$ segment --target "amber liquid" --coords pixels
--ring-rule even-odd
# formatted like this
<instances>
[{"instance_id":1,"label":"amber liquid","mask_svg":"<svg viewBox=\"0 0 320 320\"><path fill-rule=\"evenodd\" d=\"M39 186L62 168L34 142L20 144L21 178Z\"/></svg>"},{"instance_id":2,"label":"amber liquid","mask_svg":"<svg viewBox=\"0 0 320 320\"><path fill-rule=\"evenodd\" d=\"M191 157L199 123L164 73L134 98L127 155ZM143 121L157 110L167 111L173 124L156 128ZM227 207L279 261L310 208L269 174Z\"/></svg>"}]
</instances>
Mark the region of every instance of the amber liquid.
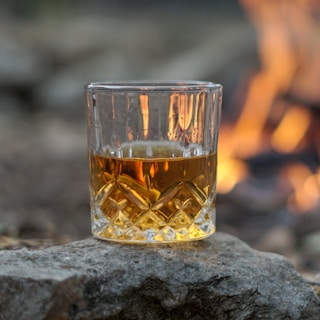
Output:
<instances>
[{"instance_id":1,"label":"amber liquid","mask_svg":"<svg viewBox=\"0 0 320 320\"><path fill-rule=\"evenodd\" d=\"M126 157L119 158L108 155L90 154L91 192L92 229L94 236L105 239L144 242L149 241L162 242L185 241L204 238L211 234L215 231L215 191L216 169L216 154L202 155L183 157L181 149L174 149L163 146L152 146L152 158L148 159L148 151L146 146L132 145L129 150L125 148L120 152ZM138 158L139 154L144 158Z\"/></svg>"}]
</instances>

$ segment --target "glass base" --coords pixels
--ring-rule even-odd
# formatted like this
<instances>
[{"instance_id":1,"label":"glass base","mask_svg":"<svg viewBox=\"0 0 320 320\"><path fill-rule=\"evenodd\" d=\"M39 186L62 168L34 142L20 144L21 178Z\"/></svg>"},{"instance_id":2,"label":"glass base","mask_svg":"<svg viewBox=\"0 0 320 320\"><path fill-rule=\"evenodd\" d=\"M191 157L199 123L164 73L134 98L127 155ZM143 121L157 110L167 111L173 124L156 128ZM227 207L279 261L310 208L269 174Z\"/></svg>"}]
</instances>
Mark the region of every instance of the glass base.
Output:
<instances>
[{"instance_id":1,"label":"glass base","mask_svg":"<svg viewBox=\"0 0 320 320\"><path fill-rule=\"evenodd\" d=\"M93 209L91 214L92 220L92 232L95 237L103 240L107 240L131 243L168 243L188 241L200 240L212 235L215 231L215 209L204 207L192 221L188 217L180 215L167 222L161 219L152 211L147 211L133 223L120 211L110 222L103 215L101 216L98 211Z\"/></svg>"}]
</instances>

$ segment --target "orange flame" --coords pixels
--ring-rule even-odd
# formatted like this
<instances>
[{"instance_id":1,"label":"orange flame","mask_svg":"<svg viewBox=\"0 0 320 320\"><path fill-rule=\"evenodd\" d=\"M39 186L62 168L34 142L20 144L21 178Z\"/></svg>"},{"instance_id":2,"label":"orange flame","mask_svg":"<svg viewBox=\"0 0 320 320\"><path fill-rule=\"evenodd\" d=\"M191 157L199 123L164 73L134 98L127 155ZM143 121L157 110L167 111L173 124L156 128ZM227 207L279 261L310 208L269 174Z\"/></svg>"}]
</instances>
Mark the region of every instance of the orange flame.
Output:
<instances>
[{"instance_id":1,"label":"orange flame","mask_svg":"<svg viewBox=\"0 0 320 320\"><path fill-rule=\"evenodd\" d=\"M143 129L143 136L146 140L149 134L149 97L146 95L143 94L139 96L141 112L142 113Z\"/></svg>"},{"instance_id":2,"label":"orange flame","mask_svg":"<svg viewBox=\"0 0 320 320\"><path fill-rule=\"evenodd\" d=\"M235 185L247 177L248 173L247 166L244 161L236 158L233 154L233 150L230 143L233 137L233 130L226 124L221 127L219 135L218 165L217 184L217 189L219 193L227 193L231 191Z\"/></svg>"},{"instance_id":3,"label":"orange flame","mask_svg":"<svg viewBox=\"0 0 320 320\"><path fill-rule=\"evenodd\" d=\"M259 34L258 46L261 63L261 69L252 80L249 89L243 111L239 118L235 128L235 138L233 147L236 154L240 157L247 157L255 154L260 151L262 132L274 102L278 96L289 90L292 80L297 69L298 63L295 51L290 42L291 37L287 26L284 22L287 16L287 6L283 0L279 6L279 1L271 0L241 0L242 3L255 24Z\"/></svg>"},{"instance_id":4,"label":"orange flame","mask_svg":"<svg viewBox=\"0 0 320 320\"><path fill-rule=\"evenodd\" d=\"M295 106L290 109L287 112L282 119L282 120L276 130L273 132L271 140L272 145L277 152L288 153L293 151L298 147L299 143L303 138L310 124L311 120L311 115L309 110L307 110L301 106Z\"/></svg>"},{"instance_id":5,"label":"orange flame","mask_svg":"<svg viewBox=\"0 0 320 320\"><path fill-rule=\"evenodd\" d=\"M303 213L307 211L311 210L320 204L320 167L317 172L318 173L313 174L308 167L300 163L296 163L284 169L281 175L287 180L293 189L293 193L289 196L288 203L288 207L294 212L299 213Z\"/></svg>"},{"instance_id":6,"label":"orange flame","mask_svg":"<svg viewBox=\"0 0 320 320\"><path fill-rule=\"evenodd\" d=\"M271 147L278 152L287 153L296 151L302 144L312 121L310 111L298 105L290 106L274 131L271 135L267 132L267 125L271 116L277 112L274 108L279 107L278 99L293 91L293 96L300 97L310 97L313 101L320 100L320 91L318 87L320 80L320 41L317 40L320 28L316 26L312 14L312 9L320 1L302 0L239 0L248 15L254 24L258 33L258 48L261 65L260 70L251 78L245 102L240 115L234 126L222 123L219 140L217 190L222 193L231 191L235 185L248 176L249 172L244 160L264 151L270 151ZM282 175L292 187L293 193L289 200L290 207L299 212L306 211L316 206L320 196L319 187L320 165L316 174L312 173L304 164L298 164L287 169Z\"/></svg>"}]
</instances>

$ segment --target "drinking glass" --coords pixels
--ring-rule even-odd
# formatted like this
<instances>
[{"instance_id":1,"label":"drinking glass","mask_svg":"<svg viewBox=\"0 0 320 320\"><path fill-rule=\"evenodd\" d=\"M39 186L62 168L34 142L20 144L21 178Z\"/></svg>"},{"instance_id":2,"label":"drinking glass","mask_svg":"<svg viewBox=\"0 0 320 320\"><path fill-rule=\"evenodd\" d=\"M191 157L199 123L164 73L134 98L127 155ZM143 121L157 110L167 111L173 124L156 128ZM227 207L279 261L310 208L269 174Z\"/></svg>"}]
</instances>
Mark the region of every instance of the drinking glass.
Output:
<instances>
[{"instance_id":1,"label":"drinking glass","mask_svg":"<svg viewBox=\"0 0 320 320\"><path fill-rule=\"evenodd\" d=\"M217 145L222 97L222 85L201 81L141 82L130 81L128 82L95 82L85 85L85 97L87 113L88 145L90 180L90 197L92 232L95 237L102 239L129 242L176 242L202 239L214 233L215 229L216 170L217 164Z\"/></svg>"}]
</instances>

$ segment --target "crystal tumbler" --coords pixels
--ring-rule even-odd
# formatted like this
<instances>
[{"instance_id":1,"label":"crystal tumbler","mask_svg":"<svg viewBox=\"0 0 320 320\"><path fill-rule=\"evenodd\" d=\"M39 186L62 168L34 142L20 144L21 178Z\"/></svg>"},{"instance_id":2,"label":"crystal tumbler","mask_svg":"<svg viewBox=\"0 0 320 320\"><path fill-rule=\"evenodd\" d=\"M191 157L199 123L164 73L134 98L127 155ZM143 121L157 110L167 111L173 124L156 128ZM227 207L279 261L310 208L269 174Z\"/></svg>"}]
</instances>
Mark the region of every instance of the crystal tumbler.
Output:
<instances>
[{"instance_id":1,"label":"crystal tumbler","mask_svg":"<svg viewBox=\"0 0 320 320\"><path fill-rule=\"evenodd\" d=\"M217 145L222 97L222 85L213 83L200 81L140 82L95 82L85 85L85 97L87 113L88 145L90 180L90 197L92 232L95 237L102 239L129 242L175 242L202 239L215 232L215 212L217 152Z\"/></svg>"}]
</instances>

